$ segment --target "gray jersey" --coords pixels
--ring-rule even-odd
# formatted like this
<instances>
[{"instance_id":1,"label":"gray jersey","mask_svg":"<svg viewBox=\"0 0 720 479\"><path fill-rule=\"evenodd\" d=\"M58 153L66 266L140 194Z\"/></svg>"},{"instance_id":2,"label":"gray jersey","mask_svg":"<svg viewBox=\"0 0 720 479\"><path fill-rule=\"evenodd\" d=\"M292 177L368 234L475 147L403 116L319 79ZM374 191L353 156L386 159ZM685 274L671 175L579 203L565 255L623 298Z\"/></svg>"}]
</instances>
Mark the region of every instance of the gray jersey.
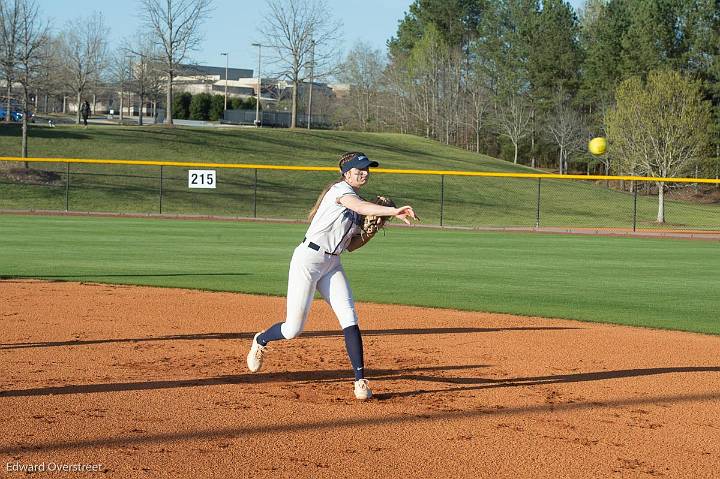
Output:
<instances>
[{"instance_id":1,"label":"gray jersey","mask_svg":"<svg viewBox=\"0 0 720 479\"><path fill-rule=\"evenodd\" d=\"M360 232L360 215L337 202L338 198L347 195L359 197L353 188L344 181L340 181L332 186L324 196L306 234L307 240L319 245L325 252L339 254L343 252L351 240L352 236Z\"/></svg>"}]
</instances>

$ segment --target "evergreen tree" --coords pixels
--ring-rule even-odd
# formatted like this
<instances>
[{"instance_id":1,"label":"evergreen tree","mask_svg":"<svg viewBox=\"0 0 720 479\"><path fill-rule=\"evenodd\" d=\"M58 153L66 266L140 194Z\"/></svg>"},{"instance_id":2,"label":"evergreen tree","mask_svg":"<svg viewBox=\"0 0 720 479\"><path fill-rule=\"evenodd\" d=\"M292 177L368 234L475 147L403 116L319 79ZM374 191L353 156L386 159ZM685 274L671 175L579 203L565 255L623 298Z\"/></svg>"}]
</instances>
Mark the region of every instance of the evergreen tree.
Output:
<instances>
[{"instance_id":1,"label":"evergreen tree","mask_svg":"<svg viewBox=\"0 0 720 479\"><path fill-rule=\"evenodd\" d=\"M496 95L507 95L524 93L529 90L528 61L531 40L538 11L537 0L504 0L490 4L478 27L478 37L473 46L473 59L489 82L488 88Z\"/></svg>"},{"instance_id":2,"label":"evergreen tree","mask_svg":"<svg viewBox=\"0 0 720 479\"><path fill-rule=\"evenodd\" d=\"M195 120L208 121L210 118L210 112L212 104L212 96L207 93L201 93L192 96L192 99L190 105L190 119Z\"/></svg>"},{"instance_id":3,"label":"evergreen tree","mask_svg":"<svg viewBox=\"0 0 720 479\"><path fill-rule=\"evenodd\" d=\"M225 100L224 95L217 94L212 96L210 108L208 116L210 121L217 121L223 118L224 114L224 108ZM230 107L230 103L228 106Z\"/></svg>"},{"instance_id":4,"label":"evergreen tree","mask_svg":"<svg viewBox=\"0 0 720 479\"><path fill-rule=\"evenodd\" d=\"M173 117L176 119L190 119L190 106L192 99L192 95L188 92L184 92L179 95L174 95L173 100Z\"/></svg>"},{"instance_id":5,"label":"evergreen tree","mask_svg":"<svg viewBox=\"0 0 720 479\"><path fill-rule=\"evenodd\" d=\"M673 68L679 68L679 50L682 43L682 33L681 28L676 28L677 13L676 8L678 2L673 0L636 0L628 3L628 11L632 26L625 33L622 39L621 61L623 74L625 78L636 75L644 78L650 70L663 66Z\"/></svg>"},{"instance_id":6,"label":"evergreen tree","mask_svg":"<svg viewBox=\"0 0 720 479\"><path fill-rule=\"evenodd\" d=\"M531 94L535 101L538 108L543 111L549 109L556 92L560 88L572 97L577 90L579 82L579 67L581 60L581 53L579 43L579 24L576 16L571 6L562 0L544 0L541 10L537 13L536 20L531 26L528 41L528 61L527 65Z\"/></svg>"},{"instance_id":7,"label":"evergreen tree","mask_svg":"<svg viewBox=\"0 0 720 479\"><path fill-rule=\"evenodd\" d=\"M257 100L255 97L249 97L244 101L244 105L242 108L253 110L256 110L256 106ZM263 110L262 106L262 102L259 107L260 112L261 111Z\"/></svg>"},{"instance_id":8,"label":"evergreen tree","mask_svg":"<svg viewBox=\"0 0 720 479\"><path fill-rule=\"evenodd\" d=\"M610 102L617 86L624 76L620 60L623 49L622 40L630 26L629 15L626 4L626 0L612 0L608 3L604 0L588 0L583 17L580 37L582 47L584 51L584 58L581 69L581 78L579 96L581 103L591 111L598 110L599 106Z\"/></svg>"},{"instance_id":9,"label":"evergreen tree","mask_svg":"<svg viewBox=\"0 0 720 479\"><path fill-rule=\"evenodd\" d=\"M391 56L407 56L416 44L423 36L427 27L432 25L439 33L443 41L450 47L459 47L466 51L471 40L477 37L477 27L484 12L492 2L491 0L414 0L404 18L399 22L397 36L390 39L388 45Z\"/></svg>"}]
</instances>

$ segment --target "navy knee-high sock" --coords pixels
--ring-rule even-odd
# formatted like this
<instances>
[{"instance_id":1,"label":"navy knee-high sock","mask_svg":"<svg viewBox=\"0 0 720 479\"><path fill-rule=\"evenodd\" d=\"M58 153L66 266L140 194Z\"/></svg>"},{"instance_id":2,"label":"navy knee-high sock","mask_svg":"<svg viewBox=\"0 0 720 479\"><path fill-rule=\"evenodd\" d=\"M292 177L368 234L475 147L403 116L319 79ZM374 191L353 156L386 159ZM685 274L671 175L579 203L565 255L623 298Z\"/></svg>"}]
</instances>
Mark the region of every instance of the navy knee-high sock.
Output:
<instances>
[{"instance_id":1,"label":"navy knee-high sock","mask_svg":"<svg viewBox=\"0 0 720 479\"><path fill-rule=\"evenodd\" d=\"M354 325L343 329L346 347L349 358L354 371L356 381L364 378L364 364L362 338L358 325Z\"/></svg>"},{"instance_id":2,"label":"navy knee-high sock","mask_svg":"<svg viewBox=\"0 0 720 479\"><path fill-rule=\"evenodd\" d=\"M281 329L282 323L276 323L261 334L257 338L257 342L262 346L266 346L268 342L282 339L286 339L283 335Z\"/></svg>"}]
</instances>

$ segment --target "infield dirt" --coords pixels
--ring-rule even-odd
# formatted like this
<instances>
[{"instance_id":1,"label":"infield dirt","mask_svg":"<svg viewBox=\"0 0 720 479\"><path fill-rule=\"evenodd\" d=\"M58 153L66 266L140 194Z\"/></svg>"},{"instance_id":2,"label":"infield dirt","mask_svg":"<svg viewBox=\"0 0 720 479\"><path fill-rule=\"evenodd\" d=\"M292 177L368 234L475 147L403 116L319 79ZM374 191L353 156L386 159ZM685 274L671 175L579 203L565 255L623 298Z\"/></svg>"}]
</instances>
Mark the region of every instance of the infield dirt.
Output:
<instances>
[{"instance_id":1,"label":"infield dirt","mask_svg":"<svg viewBox=\"0 0 720 479\"><path fill-rule=\"evenodd\" d=\"M270 345L262 373L249 374L244 360L253 334L284 317L284 298L157 288L32 281L1 281L0 286L0 364L0 413L3 419L0 452L4 477L22 477L31 467L101 465L81 477L499 477L712 477L720 468L720 337L539 318L372 304L358 304L368 375L376 398L364 403L355 401L342 335L329 307L317 300L303 337ZM48 471L38 476L65 477L70 474Z\"/></svg>"}]
</instances>

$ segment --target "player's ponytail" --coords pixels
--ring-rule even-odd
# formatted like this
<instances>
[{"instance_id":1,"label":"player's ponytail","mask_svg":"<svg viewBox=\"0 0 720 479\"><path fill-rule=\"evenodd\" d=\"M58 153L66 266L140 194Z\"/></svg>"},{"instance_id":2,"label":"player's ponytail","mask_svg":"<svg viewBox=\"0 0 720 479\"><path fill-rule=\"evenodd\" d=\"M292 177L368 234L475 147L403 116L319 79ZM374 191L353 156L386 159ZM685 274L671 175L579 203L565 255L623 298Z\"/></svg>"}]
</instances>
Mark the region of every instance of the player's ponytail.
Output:
<instances>
[{"instance_id":1,"label":"player's ponytail","mask_svg":"<svg viewBox=\"0 0 720 479\"><path fill-rule=\"evenodd\" d=\"M313 207L310 211L308 215L308 221L312 221L320 206L322 200L331 187L340 182L344 180L344 176L341 172L339 179L333 181L327 185L325 187L318 197ZM362 153L358 152L348 152L341 155L338 165L341 170L344 164L358 156L366 156Z\"/></svg>"}]
</instances>

